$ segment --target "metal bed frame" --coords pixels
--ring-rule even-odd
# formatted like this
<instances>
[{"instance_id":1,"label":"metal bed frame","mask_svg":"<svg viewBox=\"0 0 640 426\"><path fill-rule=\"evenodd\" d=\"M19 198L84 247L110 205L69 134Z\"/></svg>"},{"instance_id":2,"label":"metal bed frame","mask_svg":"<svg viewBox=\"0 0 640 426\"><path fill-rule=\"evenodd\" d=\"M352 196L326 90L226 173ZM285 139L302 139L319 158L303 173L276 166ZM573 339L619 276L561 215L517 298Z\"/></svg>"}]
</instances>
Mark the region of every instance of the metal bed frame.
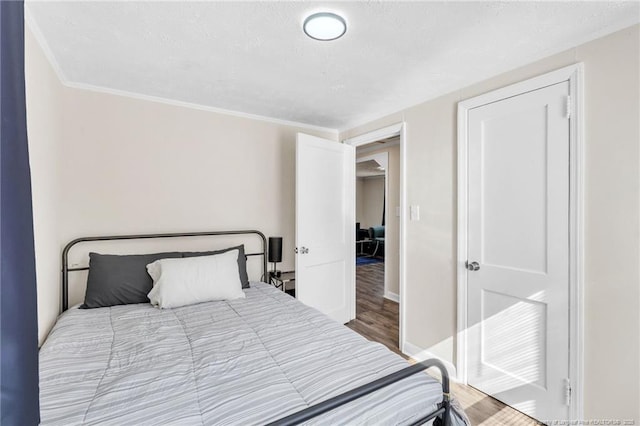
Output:
<instances>
[{"instance_id":1,"label":"metal bed frame","mask_svg":"<svg viewBox=\"0 0 640 426\"><path fill-rule=\"evenodd\" d=\"M451 409L449 376L444 364L435 359L429 359L415 364L314 405L270 423L269 426L285 426L296 425L304 422L399 381L403 379L432 367L437 368L440 372L442 380L443 398L437 409L421 418L417 419L412 425L420 425L437 418L440 426L449 426ZM88 270L89 266L69 268L69 253L72 247L81 243L101 241L156 239L234 235L254 235L260 237L262 244L262 251L253 253L247 253L246 256L262 256L262 278L267 279L267 240L262 232L255 230L232 230L230 231L217 231L174 233L124 235L85 237L78 238L71 241L65 246L62 252L62 273L61 312L67 311L69 302L69 273Z\"/></svg>"}]
</instances>

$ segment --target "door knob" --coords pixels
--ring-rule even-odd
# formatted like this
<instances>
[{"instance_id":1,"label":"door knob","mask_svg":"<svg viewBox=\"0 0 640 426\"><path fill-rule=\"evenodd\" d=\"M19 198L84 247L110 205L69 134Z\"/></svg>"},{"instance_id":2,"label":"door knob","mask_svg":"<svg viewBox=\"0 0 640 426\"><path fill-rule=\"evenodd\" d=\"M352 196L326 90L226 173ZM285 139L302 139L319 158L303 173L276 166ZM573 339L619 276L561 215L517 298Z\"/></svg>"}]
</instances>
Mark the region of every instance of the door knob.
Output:
<instances>
[{"instance_id":1,"label":"door knob","mask_svg":"<svg viewBox=\"0 0 640 426\"><path fill-rule=\"evenodd\" d=\"M474 262L476 261L469 263L468 261L466 262L465 263L465 267L470 271L478 271L480 268L480 266L478 262Z\"/></svg>"},{"instance_id":2,"label":"door knob","mask_svg":"<svg viewBox=\"0 0 640 426\"><path fill-rule=\"evenodd\" d=\"M309 249L305 247L301 247L299 250L296 246L295 251L295 253L298 254L298 253L303 254L307 254L309 253Z\"/></svg>"}]
</instances>

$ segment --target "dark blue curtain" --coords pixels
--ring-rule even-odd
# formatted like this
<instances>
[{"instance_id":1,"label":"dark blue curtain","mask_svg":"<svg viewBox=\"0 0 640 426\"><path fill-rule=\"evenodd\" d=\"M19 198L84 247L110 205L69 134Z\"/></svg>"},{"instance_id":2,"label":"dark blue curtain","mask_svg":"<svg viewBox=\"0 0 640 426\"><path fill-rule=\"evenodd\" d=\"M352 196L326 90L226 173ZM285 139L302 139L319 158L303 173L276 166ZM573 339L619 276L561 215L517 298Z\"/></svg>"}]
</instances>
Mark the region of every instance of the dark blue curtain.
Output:
<instances>
[{"instance_id":1,"label":"dark blue curtain","mask_svg":"<svg viewBox=\"0 0 640 426\"><path fill-rule=\"evenodd\" d=\"M39 420L37 306L30 174L27 143L24 68L24 1L0 1L0 66L1 70L0 93L0 312L0 423L4 426L21 425L37 425Z\"/></svg>"}]
</instances>

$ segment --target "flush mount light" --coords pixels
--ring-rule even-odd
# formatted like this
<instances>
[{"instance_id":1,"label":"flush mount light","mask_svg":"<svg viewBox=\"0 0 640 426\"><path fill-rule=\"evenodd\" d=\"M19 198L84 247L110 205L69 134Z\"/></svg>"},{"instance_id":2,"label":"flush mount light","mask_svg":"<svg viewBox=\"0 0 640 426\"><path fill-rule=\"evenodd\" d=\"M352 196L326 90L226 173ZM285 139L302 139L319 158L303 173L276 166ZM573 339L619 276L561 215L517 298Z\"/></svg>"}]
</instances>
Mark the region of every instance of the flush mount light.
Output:
<instances>
[{"instance_id":1,"label":"flush mount light","mask_svg":"<svg viewBox=\"0 0 640 426\"><path fill-rule=\"evenodd\" d=\"M319 13L315 13L309 16L304 20L303 29L306 35L316 40L325 41L335 40L343 36L346 32L347 27L345 19L335 13L325 12L321 12Z\"/></svg>"}]
</instances>

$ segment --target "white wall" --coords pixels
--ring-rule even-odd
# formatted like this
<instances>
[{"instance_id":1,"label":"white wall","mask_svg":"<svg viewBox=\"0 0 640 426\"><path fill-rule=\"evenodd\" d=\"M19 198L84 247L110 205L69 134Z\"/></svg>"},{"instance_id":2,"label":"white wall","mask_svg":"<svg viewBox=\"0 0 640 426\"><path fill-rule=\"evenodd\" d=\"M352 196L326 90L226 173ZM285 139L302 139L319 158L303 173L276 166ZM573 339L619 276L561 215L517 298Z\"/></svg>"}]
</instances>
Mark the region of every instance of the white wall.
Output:
<instances>
[{"instance_id":1,"label":"white wall","mask_svg":"<svg viewBox=\"0 0 640 426\"><path fill-rule=\"evenodd\" d=\"M53 324L59 307L60 255L63 246L70 240L79 236L130 233L191 231L195 230L258 229L268 236L282 236L284 247L282 270L294 269L294 241L295 133L304 132L335 140L338 134L310 130L285 125L61 86L28 29L26 49L28 120L32 168L34 175L34 202L40 326L39 333L41 342Z\"/></svg>"},{"instance_id":2,"label":"white wall","mask_svg":"<svg viewBox=\"0 0 640 426\"><path fill-rule=\"evenodd\" d=\"M639 76L640 26L632 27L482 82L341 133L341 140L402 121L406 121L407 195L409 205L421 205L421 221L407 221L407 257L406 334L408 342L454 362L456 323L456 149L456 106L459 101L578 62L585 62L585 146L586 150L585 261L585 417L592 419L633 419L640 422L640 308L640 183Z\"/></svg>"}]
</instances>

